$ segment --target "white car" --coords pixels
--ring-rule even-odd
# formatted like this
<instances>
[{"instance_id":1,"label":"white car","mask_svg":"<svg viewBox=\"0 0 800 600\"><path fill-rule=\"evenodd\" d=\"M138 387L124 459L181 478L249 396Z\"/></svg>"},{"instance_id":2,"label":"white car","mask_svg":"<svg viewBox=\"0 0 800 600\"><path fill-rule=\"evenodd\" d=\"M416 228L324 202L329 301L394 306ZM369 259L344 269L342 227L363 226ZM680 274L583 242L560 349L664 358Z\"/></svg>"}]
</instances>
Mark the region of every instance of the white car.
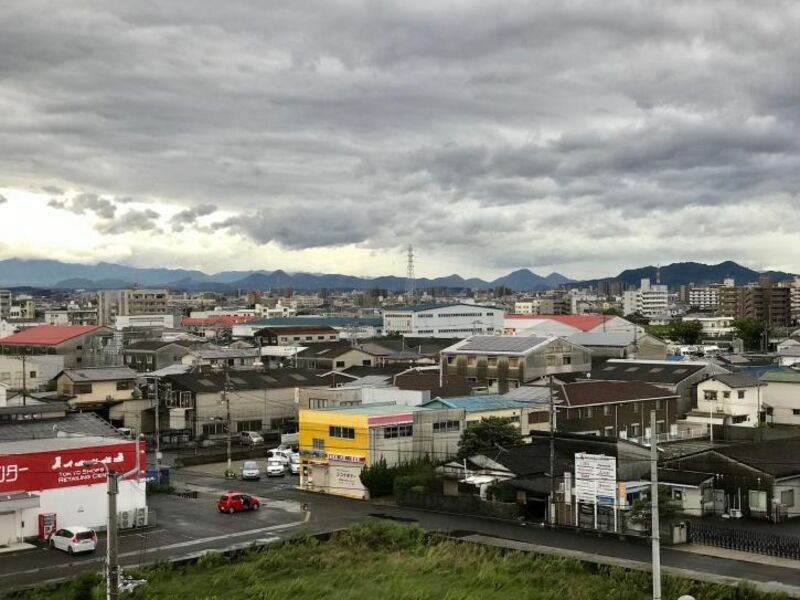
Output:
<instances>
[{"instance_id":1,"label":"white car","mask_svg":"<svg viewBox=\"0 0 800 600\"><path fill-rule=\"evenodd\" d=\"M79 526L60 528L50 537L50 547L64 551L70 554L81 552L91 552L95 550L97 545L97 538L96 533L93 529Z\"/></svg>"},{"instance_id":2,"label":"white car","mask_svg":"<svg viewBox=\"0 0 800 600\"><path fill-rule=\"evenodd\" d=\"M284 476L286 472L286 463L279 461L275 460L271 460L267 462L266 473L268 477L279 476Z\"/></svg>"},{"instance_id":3,"label":"white car","mask_svg":"<svg viewBox=\"0 0 800 600\"><path fill-rule=\"evenodd\" d=\"M264 442L264 438L262 437L260 433L253 431L241 431L240 434L240 442L245 445L249 445L253 446L261 444Z\"/></svg>"},{"instance_id":4,"label":"white car","mask_svg":"<svg viewBox=\"0 0 800 600\"><path fill-rule=\"evenodd\" d=\"M257 462L253 461L245 461L241 468L241 480L259 480L261 475Z\"/></svg>"},{"instance_id":5,"label":"white car","mask_svg":"<svg viewBox=\"0 0 800 600\"><path fill-rule=\"evenodd\" d=\"M301 466L299 457L299 453L298 455L293 455L290 460L289 465L289 470L290 474L295 475L299 475Z\"/></svg>"},{"instance_id":6,"label":"white car","mask_svg":"<svg viewBox=\"0 0 800 600\"><path fill-rule=\"evenodd\" d=\"M267 451L267 457L268 461L275 461L280 462L286 465L290 462L293 452L289 449L275 448Z\"/></svg>"}]
</instances>

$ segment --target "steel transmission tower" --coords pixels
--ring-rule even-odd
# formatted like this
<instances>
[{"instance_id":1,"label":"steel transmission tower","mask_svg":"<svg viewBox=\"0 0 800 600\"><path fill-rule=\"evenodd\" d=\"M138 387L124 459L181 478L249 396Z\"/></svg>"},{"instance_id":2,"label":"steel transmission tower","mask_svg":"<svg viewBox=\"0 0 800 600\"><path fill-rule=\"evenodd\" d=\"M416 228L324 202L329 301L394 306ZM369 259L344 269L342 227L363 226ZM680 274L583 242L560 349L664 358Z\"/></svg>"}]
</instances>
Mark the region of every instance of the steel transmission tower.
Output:
<instances>
[{"instance_id":1,"label":"steel transmission tower","mask_svg":"<svg viewBox=\"0 0 800 600\"><path fill-rule=\"evenodd\" d=\"M408 262L407 264L406 287L406 302L408 305L412 305L416 303L416 286L414 264L414 257L413 246L409 244L407 251L407 258Z\"/></svg>"}]
</instances>

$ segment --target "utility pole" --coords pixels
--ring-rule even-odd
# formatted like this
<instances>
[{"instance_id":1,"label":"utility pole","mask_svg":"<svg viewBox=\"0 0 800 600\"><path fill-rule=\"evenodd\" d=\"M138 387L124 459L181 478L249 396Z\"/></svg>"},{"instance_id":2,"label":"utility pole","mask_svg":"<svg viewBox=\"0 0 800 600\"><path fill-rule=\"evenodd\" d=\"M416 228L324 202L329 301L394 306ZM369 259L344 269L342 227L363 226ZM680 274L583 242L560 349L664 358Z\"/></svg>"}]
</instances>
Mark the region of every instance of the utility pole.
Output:
<instances>
[{"instance_id":1,"label":"utility pole","mask_svg":"<svg viewBox=\"0 0 800 600\"><path fill-rule=\"evenodd\" d=\"M23 353L21 357L22 359L22 402L23 406L26 406L26 394L27 376L26 359L26 355Z\"/></svg>"},{"instance_id":2,"label":"utility pole","mask_svg":"<svg viewBox=\"0 0 800 600\"><path fill-rule=\"evenodd\" d=\"M107 563L106 567L107 571L107 600L117 600L119 593L119 582L118 545L117 508L117 499L119 483L119 472L112 470L108 470L108 519L107 534L108 538L107 542Z\"/></svg>"},{"instance_id":3,"label":"utility pole","mask_svg":"<svg viewBox=\"0 0 800 600\"><path fill-rule=\"evenodd\" d=\"M154 378L155 422L155 435L156 433L155 446L156 472L156 480L159 485L161 482L161 463L162 455L160 449L160 397L159 392L160 382L158 378Z\"/></svg>"},{"instance_id":4,"label":"utility pole","mask_svg":"<svg viewBox=\"0 0 800 600\"><path fill-rule=\"evenodd\" d=\"M656 430L656 411L651 409L650 416L650 425L651 429L650 444L651 474L651 521L652 561L652 580L653 600L661 600L661 576L660 553L660 532L658 498L658 452L655 432Z\"/></svg>"},{"instance_id":5,"label":"utility pole","mask_svg":"<svg viewBox=\"0 0 800 600\"><path fill-rule=\"evenodd\" d=\"M227 365L225 366L225 381L223 385L222 398L226 406L227 454L227 463L226 478L229 477L232 471L232 460L231 453L232 455L231 442L231 428L232 424L230 406L230 401L228 397L228 390L230 382Z\"/></svg>"},{"instance_id":6,"label":"utility pole","mask_svg":"<svg viewBox=\"0 0 800 600\"><path fill-rule=\"evenodd\" d=\"M553 389L553 375L551 374L549 378L549 415L550 437L550 493L549 520L551 526L556 525L555 505L556 507L555 490L555 405ZM565 494L568 492L565 489Z\"/></svg>"}]
</instances>

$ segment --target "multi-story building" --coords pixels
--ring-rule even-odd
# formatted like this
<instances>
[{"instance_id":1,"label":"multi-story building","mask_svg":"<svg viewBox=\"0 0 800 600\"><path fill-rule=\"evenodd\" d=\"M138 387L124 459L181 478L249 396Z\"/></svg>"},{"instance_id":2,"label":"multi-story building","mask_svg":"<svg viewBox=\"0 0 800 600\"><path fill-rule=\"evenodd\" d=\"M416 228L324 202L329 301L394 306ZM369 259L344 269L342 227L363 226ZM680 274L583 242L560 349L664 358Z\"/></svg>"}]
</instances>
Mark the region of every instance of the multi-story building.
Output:
<instances>
[{"instance_id":1,"label":"multi-story building","mask_svg":"<svg viewBox=\"0 0 800 600\"><path fill-rule=\"evenodd\" d=\"M55 309L49 309L44 312L44 322L53 325L97 325L98 319L98 312L97 308L89 306L78 306L76 305L65 308Z\"/></svg>"},{"instance_id":2,"label":"multi-story building","mask_svg":"<svg viewBox=\"0 0 800 600\"><path fill-rule=\"evenodd\" d=\"M718 315L736 318L752 318L773 326L788 326L792 321L792 288L788 286L777 286L769 277L764 277L756 284L744 287L720 287L720 293Z\"/></svg>"},{"instance_id":3,"label":"multi-story building","mask_svg":"<svg viewBox=\"0 0 800 600\"><path fill-rule=\"evenodd\" d=\"M108 290L98 292L98 324L105 326L114 324L115 317L119 315L157 315L169 313L168 299L169 294L167 289L130 289L128 290Z\"/></svg>"},{"instance_id":4,"label":"multi-story building","mask_svg":"<svg viewBox=\"0 0 800 600\"><path fill-rule=\"evenodd\" d=\"M178 341L174 342L158 340L142 340L128 345L122 351L123 361L125 365L139 372L148 372L157 371L171 365L182 363L182 358L190 352L190 347L188 343Z\"/></svg>"},{"instance_id":5,"label":"multi-story building","mask_svg":"<svg viewBox=\"0 0 800 600\"><path fill-rule=\"evenodd\" d=\"M114 403L132 398L137 373L128 367L92 367L77 369L66 369L56 378L57 388L60 394L74 397L68 402L72 408L81 408L89 406L93 408L107 407Z\"/></svg>"},{"instance_id":6,"label":"multi-story building","mask_svg":"<svg viewBox=\"0 0 800 600\"><path fill-rule=\"evenodd\" d=\"M29 356L6 356L0 355L0 383L13 390L44 391L50 381L64 369L64 360L63 356L54 355L50 356L45 355Z\"/></svg>"},{"instance_id":7,"label":"multi-story building","mask_svg":"<svg viewBox=\"0 0 800 600\"><path fill-rule=\"evenodd\" d=\"M466 376L468 381L493 393L503 393L546 375L587 371L591 369L591 354L589 350L560 338L550 337L473 336L441 351L441 367L446 374Z\"/></svg>"},{"instance_id":8,"label":"multi-story building","mask_svg":"<svg viewBox=\"0 0 800 600\"><path fill-rule=\"evenodd\" d=\"M646 317L654 317L668 314L669 304L668 286L651 284L650 280L645 278L641 280L641 287L636 290L629 290L624 292L623 297L623 312L626 316L631 314L638 313Z\"/></svg>"},{"instance_id":9,"label":"multi-story building","mask_svg":"<svg viewBox=\"0 0 800 600\"><path fill-rule=\"evenodd\" d=\"M719 305L719 292L720 286L706 286L704 287L690 287L688 291L688 304L690 308L698 310L707 311L716 310Z\"/></svg>"},{"instance_id":10,"label":"multi-story building","mask_svg":"<svg viewBox=\"0 0 800 600\"><path fill-rule=\"evenodd\" d=\"M735 373L715 376L699 383L697 387L697 407L686 416L687 421L705 423L709 425L728 425L744 427L757 427L761 421L761 415L764 405L763 398L766 384L761 382L750 375L741 373Z\"/></svg>"},{"instance_id":11,"label":"multi-story building","mask_svg":"<svg viewBox=\"0 0 800 600\"><path fill-rule=\"evenodd\" d=\"M383 319L379 317L354 317L337 316L333 317L311 316L302 316L298 317L279 317L257 320L234 325L232 331L233 337L240 338L252 337L260 330L266 327L272 329L302 327L331 327L339 332L339 339L361 339L379 337L383 336Z\"/></svg>"},{"instance_id":12,"label":"multi-story building","mask_svg":"<svg viewBox=\"0 0 800 600\"><path fill-rule=\"evenodd\" d=\"M790 311L792 320L794 324L800 323L800 277L795 277L793 281L789 284L790 292Z\"/></svg>"},{"instance_id":13,"label":"multi-story building","mask_svg":"<svg viewBox=\"0 0 800 600\"><path fill-rule=\"evenodd\" d=\"M390 309L383 313L384 332L410 336L433 337L467 337L471 335L491 335L502 331L504 315L502 310L495 307L470 304L437 304L433 303L409 306L402 309Z\"/></svg>"},{"instance_id":14,"label":"multi-story building","mask_svg":"<svg viewBox=\"0 0 800 600\"><path fill-rule=\"evenodd\" d=\"M301 489L364 499L368 498L368 492L358 477L363 467L373 465L382 459L391 466L427 456L438 463L455 456L465 423L465 411L460 408L434 409L386 404L299 410L299 442L302 466L300 476Z\"/></svg>"},{"instance_id":15,"label":"multi-story building","mask_svg":"<svg viewBox=\"0 0 800 600\"><path fill-rule=\"evenodd\" d=\"M12 296L10 290L0 289L0 319L5 319L9 318L12 300Z\"/></svg>"},{"instance_id":16,"label":"multi-story building","mask_svg":"<svg viewBox=\"0 0 800 600\"><path fill-rule=\"evenodd\" d=\"M329 326L302 325L293 327L266 327L254 332L254 339L263 346L306 346L311 344L337 342L340 338L339 331Z\"/></svg>"},{"instance_id":17,"label":"multi-story building","mask_svg":"<svg viewBox=\"0 0 800 600\"><path fill-rule=\"evenodd\" d=\"M103 347L109 343L112 333L110 329L104 327L71 325L66 326L50 325L39 325L10 336L0 339L0 354L11 355L39 355L44 354L64 356L64 368L73 368L94 363L94 354L102 352Z\"/></svg>"}]
</instances>

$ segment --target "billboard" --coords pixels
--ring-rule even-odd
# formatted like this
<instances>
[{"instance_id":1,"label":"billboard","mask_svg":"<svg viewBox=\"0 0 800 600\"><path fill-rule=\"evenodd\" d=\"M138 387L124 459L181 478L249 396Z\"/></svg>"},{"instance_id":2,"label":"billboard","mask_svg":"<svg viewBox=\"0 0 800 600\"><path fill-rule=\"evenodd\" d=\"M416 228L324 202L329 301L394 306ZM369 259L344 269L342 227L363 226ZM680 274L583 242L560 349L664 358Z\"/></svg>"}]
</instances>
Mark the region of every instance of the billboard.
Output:
<instances>
[{"instance_id":1,"label":"billboard","mask_svg":"<svg viewBox=\"0 0 800 600\"><path fill-rule=\"evenodd\" d=\"M106 479L106 469L102 465L86 466L86 461L101 461L111 470L126 472L136 468L136 442L121 442L114 444L19 454L0 455L0 492L26 491L30 492L96 483L104 483ZM146 464L145 447L144 443L140 443L140 464L143 470Z\"/></svg>"},{"instance_id":2,"label":"billboard","mask_svg":"<svg viewBox=\"0 0 800 600\"><path fill-rule=\"evenodd\" d=\"M614 505L617 492L616 458L611 456L581 453L575 453L575 486L577 501L585 503L592 503Z\"/></svg>"}]
</instances>

